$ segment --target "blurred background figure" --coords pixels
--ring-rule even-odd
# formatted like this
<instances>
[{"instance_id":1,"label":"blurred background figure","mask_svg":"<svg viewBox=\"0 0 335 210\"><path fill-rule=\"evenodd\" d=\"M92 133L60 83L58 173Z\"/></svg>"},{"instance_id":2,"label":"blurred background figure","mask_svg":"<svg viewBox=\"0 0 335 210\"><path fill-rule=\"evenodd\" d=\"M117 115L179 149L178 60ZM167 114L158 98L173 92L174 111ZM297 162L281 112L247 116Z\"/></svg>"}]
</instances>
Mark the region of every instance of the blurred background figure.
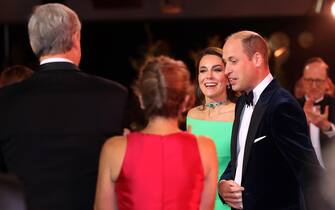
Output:
<instances>
[{"instance_id":1,"label":"blurred background figure","mask_svg":"<svg viewBox=\"0 0 335 210\"><path fill-rule=\"evenodd\" d=\"M213 210L217 179L217 159L214 142L205 137L197 137L192 134L180 130L178 126L178 119L188 101L189 73L184 63L164 56L148 59L141 69L139 77L134 87L135 92L138 96L148 122L147 126L141 132L133 132L125 136L113 137L106 142L101 153L95 204L95 210L109 210L113 209L126 210L136 209L155 210L171 209L194 210Z\"/></svg>"},{"instance_id":2,"label":"blurred background figure","mask_svg":"<svg viewBox=\"0 0 335 210\"><path fill-rule=\"evenodd\" d=\"M322 166L327 168L327 164L324 160L324 153L325 149L335 142L333 138L335 135L335 98L327 94L327 90L330 91L332 90L332 86L331 81L328 75L328 66L322 58L318 57L312 57L306 61L302 76L304 89L305 93L304 97L298 99L299 103L304 109L305 114L309 125L309 132L311 140L319 161Z\"/></svg>"},{"instance_id":3,"label":"blurred background figure","mask_svg":"<svg viewBox=\"0 0 335 210\"><path fill-rule=\"evenodd\" d=\"M34 73L32 69L23 65L15 65L6 68L1 72L0 77L0 87L7 86L5 85L10 85L15 83L20 82L28 78Z\"/></svg>"},{"instance_id":4,"label":"blurred background figure","mask_svg":"<svg viewBox=\"0 0 335 210\"><path fill-rule=\"evenodd\" d=\"M19 179L13 175L9 175L0 173L0 209L3 210L25 210L27 209L25 197L24 195L23 186Z\"/></svg>"},{"instance_id":5,"label":"blurred background figure","mask_svg":"<svg viewBox=\"0 0 335 210\"><path fill-rule=\"evenodd\" d=\"M335 174L335 144L333 144L324 150L324 161L328 163L326 173L324 177L322 178L321 183L321 187L323 196L324 196L329 204L330 208L328 209L335 209L335 196L334 198L335 192L335 178L334 180Z\"/></svg>"},{"instance_id":6,"label":"blurred background figure","mask_svg":"<svg viewBox=\"0 0 335 210\"><path fill-rule=\"evenodd\" d=\"M305 94L304 88L303 79L301 76L295 83L294 86L293 95L297 98L302 98Z\"/></svg>"},{"instance_id":7,"label":"blurred background figure","mask_svg":"<svg viewBox=\"0 0 335 210\"><path fill-rule=\"evenodd\" d=\"M327 85L326 90L326 94L330 96L335 97L335 86L331 79L328 77L327 76L326 83Z\"/></svg>"},{"instance_id":8,"label":"blurred background figure","mask_svg":"<svg viewBox=\"0 0 335 210\"><path fill-rule=\"evenodd\" d=\"M33 51L40 61L40 65L32 77L22 82L4 87L0 89L0 156L3 156L4 164L0 169L4 169L20 178L23 184L29 210L89 210L93 208L100 150L107 137L123 134L123 121L127 98L127 89L116 82L90 75L80 71L79 66L81 59L81 23L76 13L62 4L50 3L35 7L28 24L29 40Z\"/></svg>"},{"instance_id":9,"label":"blurred background figure","mask_svg":"<svg viewBox=\"0 0 335 210\"><path fill-rule=\"evenodd\" d=\"M217 179L217 181L226 168L230 160L230 148L232 128L234 117L235 102L236 98L231 88L224 72L225 66L222 57L222 49L215 47L208 47L202 51L197 61L196 80L196 93L199 104L188 112L187 121L187 127L190 132L196 135L204 135L210 137L215 143L219 161ZM230 207L222 202L217 193L216 197L215 206L215 210L230 209Z\"/></svg>"}]
</instances>

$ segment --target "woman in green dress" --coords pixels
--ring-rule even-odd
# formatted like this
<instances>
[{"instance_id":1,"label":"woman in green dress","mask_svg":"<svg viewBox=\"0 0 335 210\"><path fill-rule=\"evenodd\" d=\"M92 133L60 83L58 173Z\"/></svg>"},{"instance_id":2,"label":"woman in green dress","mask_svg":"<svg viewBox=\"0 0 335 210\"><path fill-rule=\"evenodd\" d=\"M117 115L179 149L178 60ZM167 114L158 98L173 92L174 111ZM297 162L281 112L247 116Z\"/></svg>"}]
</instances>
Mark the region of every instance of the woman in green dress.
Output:
<instances>
[{"instance_id":1,"label":"woman in green dress","mask_svg":"<svg viewBox=\"0 0 335 210\"><path fill-rule=\"evenodd\" d=\"M225 65L222 59L222 49L214 47L209 47L202 52L197 62L196 80L197 80L195 84L196 88L197 101L199 101L199 105L193 108L188 112L186 122L188 131L196 135L201 135L210 137L215 142L219 161L218 169L218 179L226 168L230 160L230 147L232 127L234 118L235 101L236 97L235 93L230 89L229 83L224 73ZM215 202L215 210L227 210L231 208L227 205L223 204L217 194Z\"/></svg>"}]
</instances>

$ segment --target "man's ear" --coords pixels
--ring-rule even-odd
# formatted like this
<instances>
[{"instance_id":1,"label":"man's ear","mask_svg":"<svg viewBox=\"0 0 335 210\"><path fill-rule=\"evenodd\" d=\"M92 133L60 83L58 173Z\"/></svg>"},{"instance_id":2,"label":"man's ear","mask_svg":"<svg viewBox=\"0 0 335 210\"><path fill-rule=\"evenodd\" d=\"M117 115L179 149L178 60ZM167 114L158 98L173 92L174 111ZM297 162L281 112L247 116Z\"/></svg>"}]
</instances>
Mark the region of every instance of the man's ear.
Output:
<instances>
[{"instance_id":1,"label":"man's ear","mask_svg":"<svg viewBox=\"0 0 335 210\"><path fill-rule=\"evenodd\" d=\"M72 40L73 48L80 49L80 32L76 31L78 32L75 32L72 36Z\"/></svg>"},{"instance_id":2,"label":"man's ear","mask_svg":"<svg viewBox=\"0 0 335 210\"><path fill-rule=\"evenodd\" d=\"M258 52L257 52L253 55L253 59L252 57L253 62L256 67L261 67L259 66L263 65L264 61L264 59L262 55Z\"/></svg>"}]
</instances>

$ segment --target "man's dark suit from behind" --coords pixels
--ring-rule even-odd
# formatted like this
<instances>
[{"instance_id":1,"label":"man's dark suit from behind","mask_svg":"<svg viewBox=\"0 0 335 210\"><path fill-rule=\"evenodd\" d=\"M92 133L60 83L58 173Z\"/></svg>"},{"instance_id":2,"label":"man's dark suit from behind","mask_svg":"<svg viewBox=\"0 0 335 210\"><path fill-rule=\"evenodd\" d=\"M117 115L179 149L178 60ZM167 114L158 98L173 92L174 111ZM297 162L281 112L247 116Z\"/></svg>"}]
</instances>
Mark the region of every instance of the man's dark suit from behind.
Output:
<instances>
[{"instance_id":1,"label":"man's dark suit from behind","mask_svg":"<svg viewBox=\"0 0 335 210\"><path fill-rule=\"evenodd\" d=\"M93 209L99 154L103 143L110 136L122 134L123 128L122 123L124 115L124 109L127 98L127 90L117 83L81 72L78 67L80 60L80 22L74 12L61 4L47 4L36 8L28 26L32 47L41 62L39 69L32 77L20 83L3 88L0 92L0 142L1 150L7 170L17 175L23 182L29 210L89 210ZM52 36L60 29L65 35L68 31L73 38L60 40L58 36ZM47 30L54 25L55 29L46 32L40 37L37 31ZM47 46L41 39L48 39L52 43ZM62 19L57 16L66 16ZM44 24L50 24L49 28ZM47 18L42 16L48 14Z\"/></svg>"}]
</instances>

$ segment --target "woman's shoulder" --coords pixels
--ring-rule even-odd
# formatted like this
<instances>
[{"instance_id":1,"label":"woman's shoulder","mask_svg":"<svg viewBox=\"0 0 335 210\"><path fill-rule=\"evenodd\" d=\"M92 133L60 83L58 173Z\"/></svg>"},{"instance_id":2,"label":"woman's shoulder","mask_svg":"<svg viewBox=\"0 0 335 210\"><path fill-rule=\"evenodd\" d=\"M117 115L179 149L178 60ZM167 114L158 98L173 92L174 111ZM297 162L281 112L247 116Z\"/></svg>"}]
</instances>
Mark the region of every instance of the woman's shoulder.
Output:
<instances>
[{"instance_id":1,"label":"woman's shoulder","mask_svg":"<svg viewBox=\"0 0 335 210\"><path fill-rule=\"evenodd\" d=\"M196 136L196 139L199 145L200 144L206 146L208 146L215 145L211 138L207 137L208 136L204 136L198 135L200 136Z\"/></svg>"},{"instance_id":2,"label":"woman's shoulder","mask_svg":"<svg viewBox=\"0 0 335 210\"><path fill-rule=\"evenodd\" d=\"M112 151L112 152L116 150L119 150L125 147L127 142L126 141L127 137L125 136L115 136L113 137L109 137L111 138L107 139L103 146L105 150Z\"/></svg>"},{"instance_id":3,"label":"woman's shoulder","mask_svg":"<svg viewBox=\"0 0 335 210\"><path fill-rule=\"evenodd\" d=\"M203 154L207 155L210 154L216 154L216 147L214 141L208 137L204 136L197 136L196 139L199 149L200 153Z\"/></svg>"},{"instance_id":4,"label":"woman's shoulder","mask_svg":"<svg viewBox=\"0 0 335 210\"><path fill-rule=\"evenodd\" d=\"M187 114L187 117L189 117L193 118L198 119L202 117L204 113L203 110L203 105L199 105L201 106L197 106L189 110Z\"/></svg>"}]
</instances>

